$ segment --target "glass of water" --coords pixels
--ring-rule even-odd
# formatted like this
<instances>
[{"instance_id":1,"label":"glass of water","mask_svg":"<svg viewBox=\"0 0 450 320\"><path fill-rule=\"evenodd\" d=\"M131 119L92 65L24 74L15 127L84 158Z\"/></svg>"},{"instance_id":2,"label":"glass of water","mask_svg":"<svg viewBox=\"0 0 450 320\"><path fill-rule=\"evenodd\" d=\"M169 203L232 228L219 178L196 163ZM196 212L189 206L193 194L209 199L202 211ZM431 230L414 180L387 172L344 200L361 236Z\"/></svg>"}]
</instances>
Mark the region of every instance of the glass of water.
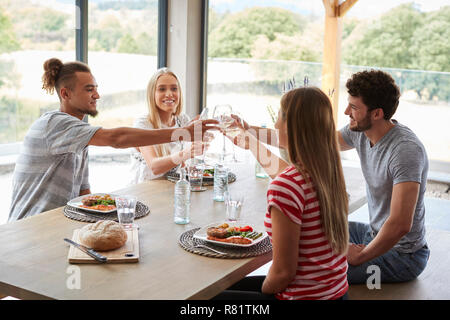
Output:
<instances>
[{"instance_id":1,"label":"glass of water","mask_svg":"<svg viewBox=\"0 0 450 320\"><path fill-rule=\"evenodd\" d=\"M241 191L232 191L228 190L224 192L224 199L226 206L226 216L227 220L231 222L235 222L241 220L241 212L244 201L244 193Z\"/></svg>"},{"instance_id":2,"label":"glass of water","mask_svg":"<svg viewBox=\"0 0 450 320\"><path fill-rule=\"evenodd\" d=\"M214 168L214 180L213 195L213 199L214 201L223 202L224 200L224 192L228 190L228 180L229 168L226 167L220 164L216 164Z\"/></svg>"},{"instance_id":3,"label":"glass of water","mask_svg":"<svg viewBox=\"0 0 450 320\"><path fill-rule=\"evenodd\" d=\"M198 158L193 158L186 160L185 164L186 164L188 174L188 178L190 186L190 190L194 192L205 191L206 187L202 186L203 180L203 176L204 172L205 164L203 160Z\"/></svg>"},{"instance_id":4,"label":"glass of water","mask_svg":"<svg viewBox=\"0 0 450 320\"><path fill-rule=\"evenodd\" d=\"M136 226L134 225L135 211L137 201L137 197L129 195L125 195L123 196L119 196L115 197L115 203L116 205L118 218L120 223L124 229L131 229Z\"/></svg>"}]
</instances>

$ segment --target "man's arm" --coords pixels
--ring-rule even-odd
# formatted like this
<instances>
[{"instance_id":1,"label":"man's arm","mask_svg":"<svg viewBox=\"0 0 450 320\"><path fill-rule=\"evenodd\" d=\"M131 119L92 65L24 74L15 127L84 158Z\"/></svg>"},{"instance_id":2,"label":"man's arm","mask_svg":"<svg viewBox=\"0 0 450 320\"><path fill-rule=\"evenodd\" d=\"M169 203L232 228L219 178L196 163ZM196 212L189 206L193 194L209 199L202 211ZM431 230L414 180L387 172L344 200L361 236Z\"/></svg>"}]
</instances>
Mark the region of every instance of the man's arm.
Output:
<instances>
[{"instance_id":1,"label":"man's arm","mask_svg":"<svg viewBox=\"0 0 450 320\"><path fill-rule=\"evenodd\" d=\"M93 136L87 145L104 146L110 146L116 148L124 148L145 146L166 143L173 141L178 141L180 137L187 141L201 140L204 134L207 130L220 129L213 125L218 123L218 121L210 119L208 120L199 120L191 122L188 126L182 128L170 129L155 129L151 130L125 127L109 129L100 128Z\"/></svg>"},{"instance_id":2,"label":"man's arm","mask_svg":"<svg viewBox=\"0 0 450 320\"><path fill-rule=\"evenodd\" d=\"M343 137L341 132L339 131L337 131L338 138L338 142L340 147L340 151L346 151L352 149L354 148L350 146L345 142L345 141Z\"/></svg>"},{"instance_id":3,"label":"man's arm","mask_svg":"<svg viewBox=\"0 0 450 320\"><path fill-rule=\"evenodd\" d=\"M420 184L416 182L405 182L396 184L393 188L390 210L390 215L383 225L376 237L366 246L350 245L347 257L349 265L358 265L371 260L387 252L405 235L411 230L416 205L419 193Z\"/></svg>"}]
</instances>

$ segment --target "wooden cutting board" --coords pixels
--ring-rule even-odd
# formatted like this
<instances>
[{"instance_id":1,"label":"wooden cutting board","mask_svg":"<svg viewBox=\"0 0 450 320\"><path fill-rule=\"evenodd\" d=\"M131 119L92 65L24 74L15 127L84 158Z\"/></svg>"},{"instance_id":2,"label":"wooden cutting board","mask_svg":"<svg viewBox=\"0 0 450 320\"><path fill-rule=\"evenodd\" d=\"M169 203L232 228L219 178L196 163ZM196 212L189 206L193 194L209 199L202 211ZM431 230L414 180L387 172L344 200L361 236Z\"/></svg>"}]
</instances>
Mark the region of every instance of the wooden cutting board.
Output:
<instances>
[{"instance_id":1,"label":"wooden cutting board","mask_svg":"<svg viewBox=\"0 0 450 320\"><path fill-rule=\"evenodd\" d=\"M106 251L97 251L102 255L107 257L107 263L131 263L139 261L139 246L138 229L134 228L131 230L127 230L127 241L123 247L114 250ZM96 260L72 245L70 245L68 256L69 263L77 264L90 263L101 263ZM81 243L79 239L79 233L80 229L75 229L73 233L72 240L78 243Z\"/></svg>"}]
</instances>

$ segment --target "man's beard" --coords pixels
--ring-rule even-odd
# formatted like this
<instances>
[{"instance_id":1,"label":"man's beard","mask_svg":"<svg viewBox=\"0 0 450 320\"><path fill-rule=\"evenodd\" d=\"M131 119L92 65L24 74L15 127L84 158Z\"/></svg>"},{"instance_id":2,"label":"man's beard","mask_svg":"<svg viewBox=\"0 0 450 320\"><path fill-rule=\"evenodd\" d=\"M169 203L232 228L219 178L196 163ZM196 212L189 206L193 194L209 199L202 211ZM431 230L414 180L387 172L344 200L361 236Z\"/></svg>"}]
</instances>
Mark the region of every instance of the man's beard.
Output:
<instances>
[{"instance_id":1,"label":"man's beard","mask_svg":"<svg viewBox=\"0 0 450 320\"><path fill-rule=\"evenodd\" d=\"M96 117L98 113L98 111L96 110L89 110L84 113L92 117Z\"/></svg>"},{"instance_id":2,"label":"man's beard","mask_svg":"<svg viewBox=\"0 0 450 320\"><path fill-rule=\"evenodd\" d=\"M98 114L98 110L96 109L93 110L86 108L87 109L77 108L78 112L79 112L85 115L90 115L88 116L94 117Z\"/></svg>"},{"instance_id":3,"label":"man's beard","mask_svg":"<svg viewBox=\"0 0 450 320\"><path fill-rule=\"evenodd\" d=\"M367 113L366 117L357 123L355 120L356 126L352 127L350 127L350 130L358 132L362 132L371 129L372 125L370 118L370 113Z\"/></svg>"}]
</instances>

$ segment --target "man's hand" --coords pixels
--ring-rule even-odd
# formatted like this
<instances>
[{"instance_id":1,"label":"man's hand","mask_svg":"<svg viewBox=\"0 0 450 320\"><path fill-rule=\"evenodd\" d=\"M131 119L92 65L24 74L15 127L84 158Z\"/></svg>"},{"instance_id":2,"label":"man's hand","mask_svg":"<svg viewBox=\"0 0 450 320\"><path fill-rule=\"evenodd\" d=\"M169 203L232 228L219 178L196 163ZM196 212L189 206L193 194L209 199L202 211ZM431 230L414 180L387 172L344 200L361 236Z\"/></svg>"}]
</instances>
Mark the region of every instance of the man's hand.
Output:
<instances>
[{"instance_id":1,"label":"man's hand","mask_svg":"<svg viewBox=\"0 0 450 320\"><path fill-rule=\"evenodd\" d=\"M349 264L356 266L362 263L361 258L361 254L364 249L366 246L363 244L359 244L349 243L347 255L347 260Z\"/></svg>"},{"instance_id":2,"label":"man's hand","mask_svg":"<svg viewBox=\"0 0 450 320\"><path fill-rule=\"evenodd\" d=\"M204 140L206 132L206 131L211 130L220 130L219 126L214 126L220 123L216 120L212 119L209 119L205 120L194 120L188 123L189 124L181 129L184 129L188 131L190 135L190 141L199 141Z\"/></svg>"}]
</instances>

